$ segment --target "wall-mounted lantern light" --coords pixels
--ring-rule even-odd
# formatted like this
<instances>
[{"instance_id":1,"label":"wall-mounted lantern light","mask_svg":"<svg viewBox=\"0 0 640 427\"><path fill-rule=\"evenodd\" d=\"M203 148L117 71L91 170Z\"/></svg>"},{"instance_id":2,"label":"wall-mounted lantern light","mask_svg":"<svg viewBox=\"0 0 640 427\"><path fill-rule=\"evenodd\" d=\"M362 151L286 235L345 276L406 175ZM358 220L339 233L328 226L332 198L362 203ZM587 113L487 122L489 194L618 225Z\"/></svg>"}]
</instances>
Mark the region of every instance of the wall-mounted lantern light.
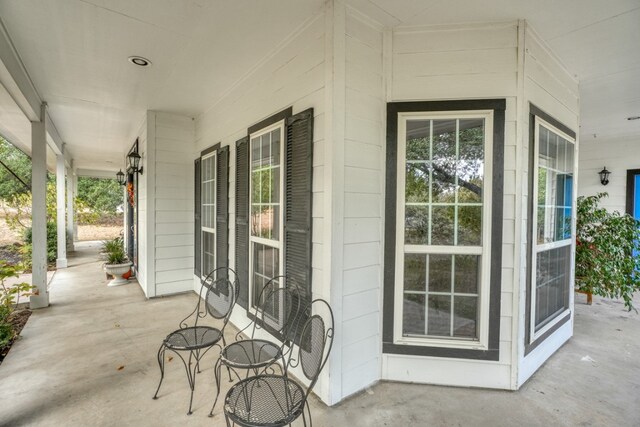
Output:
<instances>
[{"instance_id":1,"label":"wall-mounted lantern light","mask_svg":"<svg viewBox=\"0 0 640 427\"><path fill-rule=\"evenodd\" d=\"M140 163L141 156L135 151L132 151L128 156L129 168L133 173L137 173L142 174L143 172L143 168L139 167Z\"/></svg>"},{"instance_id":2,"label":"wall-mounted lantern light","mask_svg":"<svg viewBox=\"0 0 640 427\"><path fill-rule=\"evenodd\" d=\"M603 186L606 186L609 182L609 175L612 173L606 169L606 165L600 173L599 171L600 181Z\"/></svg>"},{"instance_id":3,"label":"wall-mounted lantern light","mask_svg":"<svg viewBox=\"0 0 640 427\"><path fill-rule=\"evenodd\" d=\"M118 183L121 185L125 185L125 174L120 170L116 175Z\"/></svg>"}]
</instances>

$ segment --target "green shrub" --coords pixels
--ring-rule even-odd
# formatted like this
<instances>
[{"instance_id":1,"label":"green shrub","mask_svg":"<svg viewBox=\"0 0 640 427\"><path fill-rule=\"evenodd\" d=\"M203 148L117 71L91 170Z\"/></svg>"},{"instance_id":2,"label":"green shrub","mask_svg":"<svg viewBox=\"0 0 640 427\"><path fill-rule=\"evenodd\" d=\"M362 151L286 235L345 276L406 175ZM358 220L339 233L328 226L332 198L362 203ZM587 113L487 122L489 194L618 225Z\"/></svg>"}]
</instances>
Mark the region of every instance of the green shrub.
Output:
<instances>
[{"instance_id":1,"label":"green shrub","mask_svg":"<svg viewBox=\"0 0 640 427\"><path fill-rule=\"evenodd\" d=\"M582 291L610 298L622 298L627 309L634 309L632 302L633 293L640 290L640 254L640 233L640 223L631 216L617 212L612 213L598 206L600 200L608 193L600 193L595 196L579 197L577 205L575 288Z\"/></svg>"},{"instance_id":2,"label":"green shrub","mask_svg":"<svg viewBox=\"0 0 640 427\"><path fill-rule=\"evenodd\" d=\"M4 347L16 336L10 318L18 303L21 296L30 296L36 288L27 283L21 283L10 286L5 284L5 279L11 277L19 277L20 267L9 263L0 259L0 349Z\"/></svg>"},{"instance_id":3,"label":"green shrub","mask_svg":"<svg viewBox=\"0 0 640 427\"><path fill-rule=\"evenodd\" d=\"M47 222L46 228L47 242L47 262L54 262L57 257L57 226L55 222ZM26 227L24 234L24 240L25 244L22 251L23 252L24 262L29 265L31 264L32 248L32 227Z\"/></svg>"}]
</instances>

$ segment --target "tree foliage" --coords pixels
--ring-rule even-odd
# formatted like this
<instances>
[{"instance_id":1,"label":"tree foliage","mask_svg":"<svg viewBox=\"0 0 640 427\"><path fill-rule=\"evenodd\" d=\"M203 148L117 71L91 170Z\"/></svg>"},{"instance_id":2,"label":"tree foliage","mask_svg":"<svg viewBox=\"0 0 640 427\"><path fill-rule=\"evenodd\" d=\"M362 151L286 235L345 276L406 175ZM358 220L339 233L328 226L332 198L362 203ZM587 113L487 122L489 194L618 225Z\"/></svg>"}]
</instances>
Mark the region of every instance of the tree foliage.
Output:
<instances>
[{"instance_id":1,"label":"tree foliage","mask_svg":"<svg viewBox=\"0 0 640 427\"><path fill-rule=\"evenodd\" d=\"M0 160L4 165L0 164L0 199L5 200L9 200L14 197L30 192L31 176L31 159L24 153L0 136ZM16 175L21 179L16 178L7 168L7 167Z\"/></svg>"},{"instance_id":2,"label":"tree foliage","mask_svg":"<svg viewBox=\"0 0 640 427\"><path fill-rule=\"evenodd\" d=\"M578 197L577 212L575 286L582 291L610 298L622 298L627 309L634 309L632 301L633 293L640 290L640 223L631 216L617 212L610 212L599 206L600 201L608 193L600 193L594 196L584 197Z\"/></svg>"},{"instance_id":3,"label":"tree foliage","mask_svg":"<svg viewBox=\"0 0 640 427\"><path fill-rule=\"evenodd\" d=\"M123 192L122 188L115 179L92 178L88 177L80 177L78 180L78 189L77 198L91 210L99 214L116 214L117 208L123 204Z\"/></svg>"}]
</instances>

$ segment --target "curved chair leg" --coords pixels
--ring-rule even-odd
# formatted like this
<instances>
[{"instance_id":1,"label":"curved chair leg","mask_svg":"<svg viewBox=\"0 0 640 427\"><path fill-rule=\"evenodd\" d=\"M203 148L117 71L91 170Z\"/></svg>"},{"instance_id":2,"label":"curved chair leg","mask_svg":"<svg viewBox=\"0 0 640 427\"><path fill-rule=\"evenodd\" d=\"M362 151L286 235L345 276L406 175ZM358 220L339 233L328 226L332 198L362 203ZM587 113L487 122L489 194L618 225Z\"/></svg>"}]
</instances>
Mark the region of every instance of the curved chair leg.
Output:
<instances>
[{"instance_id":1,"label":"curved chair leg","mask_svg":"<svg viewBox=\"0 0 640 427\"><path fill-rule=\"evenodd\" d=\"M311 415L309 402L308 399L305 401L305 405L308 412L309 418L309 427L312 427L312 419ZM305 421L305 427L306 425L306 419ZM304 413L304 408L303 410L303 415Z\"/></svg>"},{"instance_id":2,"label":"curved chair leg","mask_svg":"<svg viewBox=\"0 0 640 427\"><path fill-rule=\"evenodd\" d=\"M192 415L192 405L193 397L195 386L195 379L198 367L198 363L195 364L193 372L191 372L192 359L194 354L193 352L190 352L188 366L186 363L185 366L187 373L189 384L191 391L190 396L189 409L187 415Z\"/></svg>"},{"instance_id":3,"label":"curved chair leg","mask_svg":"<svg viewBox=\"0 0 640 427\"><path fill-rule=\"evenodd\" d=\"M154 395L153 398L155 400L158 398L157 395L163 381L164 375L164 371L165 349L164 342L160 347L158 351L157 358L161 374L161 377L158 386Z\"/></svg>"},{"instance_id":4,"label":"curved chair leg","mask_svg":"<svg viewBox=\"0 0 640 427\"><path fill-rule=\"evenodd\" d=\"M213 412L220 394L221 382L221 366L222 362L220 358L219 358L214 368L215 379L216 389L216 397L213 404L210 412L209 417L213 417Z\"/></svg>"}]
</instances>

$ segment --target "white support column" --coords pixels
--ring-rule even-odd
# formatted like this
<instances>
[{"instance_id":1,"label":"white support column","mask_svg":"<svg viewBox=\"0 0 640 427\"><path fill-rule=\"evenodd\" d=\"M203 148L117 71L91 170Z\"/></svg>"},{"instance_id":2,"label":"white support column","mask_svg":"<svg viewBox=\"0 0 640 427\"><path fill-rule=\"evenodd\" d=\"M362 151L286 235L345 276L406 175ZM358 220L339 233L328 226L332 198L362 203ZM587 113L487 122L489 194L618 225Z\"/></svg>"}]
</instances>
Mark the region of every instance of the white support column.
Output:
<instances>
[{"instance_id":1,"label":"white support column","mask_svg":"<svg viewBox=\"0 0 640 427\"><path fill-rule=\"evenodd\" d=\"M47 288L47 247L46 224L46 176L47 172L46 157L46 132L44 120L31 123L32 129L32 283L38 289L38 294L30 297L30 309L47 307L49 303L49 296ZM44 117L44 105L41 117Z\"/></svg>"},{"instance_id":2,"label":"white support column","mask_svg":"<svg viewBox=\"0 0 640 427\"><path fill-rule=\"evenodd\" d=\"M73 178L74 174L73 169L73 161L71 161L71 166L67 170L66 180L67 190L67 208L66 235L67 251L72 252L74 251L74 209L75 189L73 183L74 179Z\"/></svg>"},{"instance_id":3,"label":"white support column","mask_svg":"<svg viewBox=\"0 0 640 427\"><path fill-rule=\"evenodd\" d=\"M75 170L74 170L72 178L72 182L73 196L74 200L77 195L78 187L78 176ZM78 239L78 230L77 219L75 215L74 213L74 215L72 224L73 234L73 241L77 241Z\"/></svg>"},{"instance_id":4,"label":"white support column","mask_svg":"<svg viewBox=\"0 0 640 427\"><path fill-rule=\"evenodd\" d=\"M64 153L56 155L56 199L57 221L57 253L56 268L67 268L66 241L66 224L65 211L66 207L65 200L65 162Z\"/></svg>"}]
</instances>

